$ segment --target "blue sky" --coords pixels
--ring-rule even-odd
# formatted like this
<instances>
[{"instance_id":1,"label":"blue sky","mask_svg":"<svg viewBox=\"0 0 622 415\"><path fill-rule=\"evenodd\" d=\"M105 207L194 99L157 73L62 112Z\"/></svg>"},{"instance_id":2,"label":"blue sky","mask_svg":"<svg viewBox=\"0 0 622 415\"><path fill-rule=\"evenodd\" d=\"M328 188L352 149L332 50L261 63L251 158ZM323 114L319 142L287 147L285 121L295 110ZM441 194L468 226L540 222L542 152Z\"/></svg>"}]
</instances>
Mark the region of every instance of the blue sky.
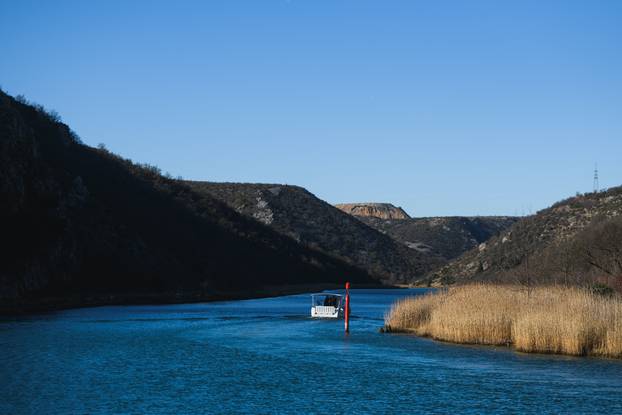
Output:
<instances>
[{"instance_id":1,"label":"blue sky","mask_svg":"<svg viewBox=\"0 0 622 415\"><path fill-rule=\"evenodd\" d=\"M197 180L287 183L301 185L328 202L387 201L403 207L412 215L528 214L579 191L591 191L594 162L598 162L602 188L622 184L622 1L393 1L389 0L115 1L0 1L0 86L11 95L21 94L56 111L90 146L103 142L109 149L133 160L154 164L176 176Z\"/></svg>"}]
</instances>

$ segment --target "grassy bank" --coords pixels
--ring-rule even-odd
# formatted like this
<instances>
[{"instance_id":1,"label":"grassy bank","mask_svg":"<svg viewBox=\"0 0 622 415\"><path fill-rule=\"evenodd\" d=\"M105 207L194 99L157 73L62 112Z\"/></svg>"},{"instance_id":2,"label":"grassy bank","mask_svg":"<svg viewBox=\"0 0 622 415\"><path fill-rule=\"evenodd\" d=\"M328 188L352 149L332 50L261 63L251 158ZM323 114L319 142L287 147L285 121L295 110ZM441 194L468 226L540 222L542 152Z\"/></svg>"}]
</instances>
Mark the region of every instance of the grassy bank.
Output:
<instances>
[{"instance_id":1,"label":"grassy bank","mask_svg":"<svg viewBox=\"0 0 622 415\"><path fill-rule=\"evenodd\" d=\"M479 284L462 286L421 296L406 298L395 303L385 318L385 327L387 331L412 333L440 340L458 343L494 345L513 345L518 351L577 355L591 355L622 358L622 299L618 296L612 297L595 294L587 290L578 288L544 286L527 289L521 286Z\"/></svg>"}]
</instances>

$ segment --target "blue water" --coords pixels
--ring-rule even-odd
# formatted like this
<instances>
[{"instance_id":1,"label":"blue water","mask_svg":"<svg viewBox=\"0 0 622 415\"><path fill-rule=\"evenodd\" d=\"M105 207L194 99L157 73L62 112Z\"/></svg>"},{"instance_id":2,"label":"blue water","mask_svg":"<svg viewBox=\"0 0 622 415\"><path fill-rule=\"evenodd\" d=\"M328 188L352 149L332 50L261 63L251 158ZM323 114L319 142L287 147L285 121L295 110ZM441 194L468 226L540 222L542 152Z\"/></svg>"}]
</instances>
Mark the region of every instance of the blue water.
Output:
<instances>
[{"instance_id":1,"label":"blue water","mask_svg":"<svg viewBox=\"0 0 622 415\"><path fill-rule=\"evenodd\" d=\"M30 317L0 321L0 414L20 414L85 413L94 414L127 413L173 414L180 413L409 413L418 412L441 413L622 413L622 362L614 360L521 354L502 348L452 345L405 335L379 334L384 313L396 298L420 293L424 290L352 290L353 315L350 335L343 334L343 322L308 319L310 300L308 295L230 302L153 306L115 306L71 310Z\"/></svg>"}]
</instances>

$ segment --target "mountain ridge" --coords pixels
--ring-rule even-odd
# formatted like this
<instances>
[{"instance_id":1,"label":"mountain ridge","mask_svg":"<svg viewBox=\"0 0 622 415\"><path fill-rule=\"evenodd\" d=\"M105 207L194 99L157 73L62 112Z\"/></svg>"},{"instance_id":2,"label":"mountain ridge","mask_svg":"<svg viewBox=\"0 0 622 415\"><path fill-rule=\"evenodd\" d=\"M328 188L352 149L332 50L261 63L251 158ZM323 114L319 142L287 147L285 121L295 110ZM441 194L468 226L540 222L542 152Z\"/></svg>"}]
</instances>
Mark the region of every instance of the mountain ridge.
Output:
<instances>
[{"instance_id":1,"label":"mountain ridge","mask_svg":"<svg viewBox=\"0 0 622 415\"><path fill-rule=\"evenodd\" d=\"M86 146L55 114L0 92L0 199L0 225L3 230L4 241L0 263L0 286L1 312L66 303L73 305L114 302L121 298L152 297L164 301L228 297L232 292L248 297L268 286L304 284L340 284L346 279L365 284L378 283L366 271L312 248L304 246L260 223L236 212L218 199L194 192L186 183L162 175L157 167L132 162L103 149Z\"/></svg>"},{"instance_id":2,"label":"mountain ridge","mask_svg":"<svg viewBox=\"0 0 622 415\"><path fill-rule=\"evenodd\" d=\"M300 243L323 251L364 269L371 274L380 276L387 283L409 283L441 265L441 260L433 255L413 251L354 217L319 199L307 190L299 186L258 183L229 183L189 181L189 185L197 192L205 192L223 201L238 212L261 221L279 232L291 237Z\"/></svg>"},{"instance_id":3,"label":"mountain ridge","mask_svg":"<svg viewBox=\"0 0 622 415\"><path fill-rule=\"evenodd\" d=\"M433 253L448 261L457 257L492 237L513 224L519 218L504 216L484 216L470 217L452 216L450 217L430 217L412 218L405 220L386 220L370 217L358 217L358 219L388 235L412 249Z\"/></svg>"},{"instance_id":4,"label":"mountain ridge","mask_svg":"<svg viewBox=\"0 0 622 415\"><path fill-rule=\"evenodd\" d=\"M494 280L530 283L536 281L558 283L586 283L597 281L620 285L622 277L622 185L600 192L581 194L563 200L530 216L524 218L488 241L469 251L450 263L430 274L429 278L438 283L449 283L476 280Z\"/></svg>"}]
</instances>

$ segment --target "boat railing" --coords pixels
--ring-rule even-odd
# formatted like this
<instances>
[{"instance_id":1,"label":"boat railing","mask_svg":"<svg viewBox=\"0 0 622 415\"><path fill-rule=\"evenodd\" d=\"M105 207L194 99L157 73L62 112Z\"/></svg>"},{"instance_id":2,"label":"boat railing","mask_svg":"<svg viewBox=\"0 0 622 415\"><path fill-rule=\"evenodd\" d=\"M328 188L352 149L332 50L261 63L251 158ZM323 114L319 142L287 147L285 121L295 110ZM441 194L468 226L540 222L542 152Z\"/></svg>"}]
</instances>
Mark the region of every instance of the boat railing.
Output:
<instances>
[{"instance_id":1,"label":"boat railing","mask_svg":"<svg viewBox=\"0 0 622 415\"><path fill-rule=\"evenodd\" d=\"M334 314L336 311L336 307L332 306L321 306L317 305L316 307L315 305L315 312L318 314Z\"/></svg>"}]
</instances>

